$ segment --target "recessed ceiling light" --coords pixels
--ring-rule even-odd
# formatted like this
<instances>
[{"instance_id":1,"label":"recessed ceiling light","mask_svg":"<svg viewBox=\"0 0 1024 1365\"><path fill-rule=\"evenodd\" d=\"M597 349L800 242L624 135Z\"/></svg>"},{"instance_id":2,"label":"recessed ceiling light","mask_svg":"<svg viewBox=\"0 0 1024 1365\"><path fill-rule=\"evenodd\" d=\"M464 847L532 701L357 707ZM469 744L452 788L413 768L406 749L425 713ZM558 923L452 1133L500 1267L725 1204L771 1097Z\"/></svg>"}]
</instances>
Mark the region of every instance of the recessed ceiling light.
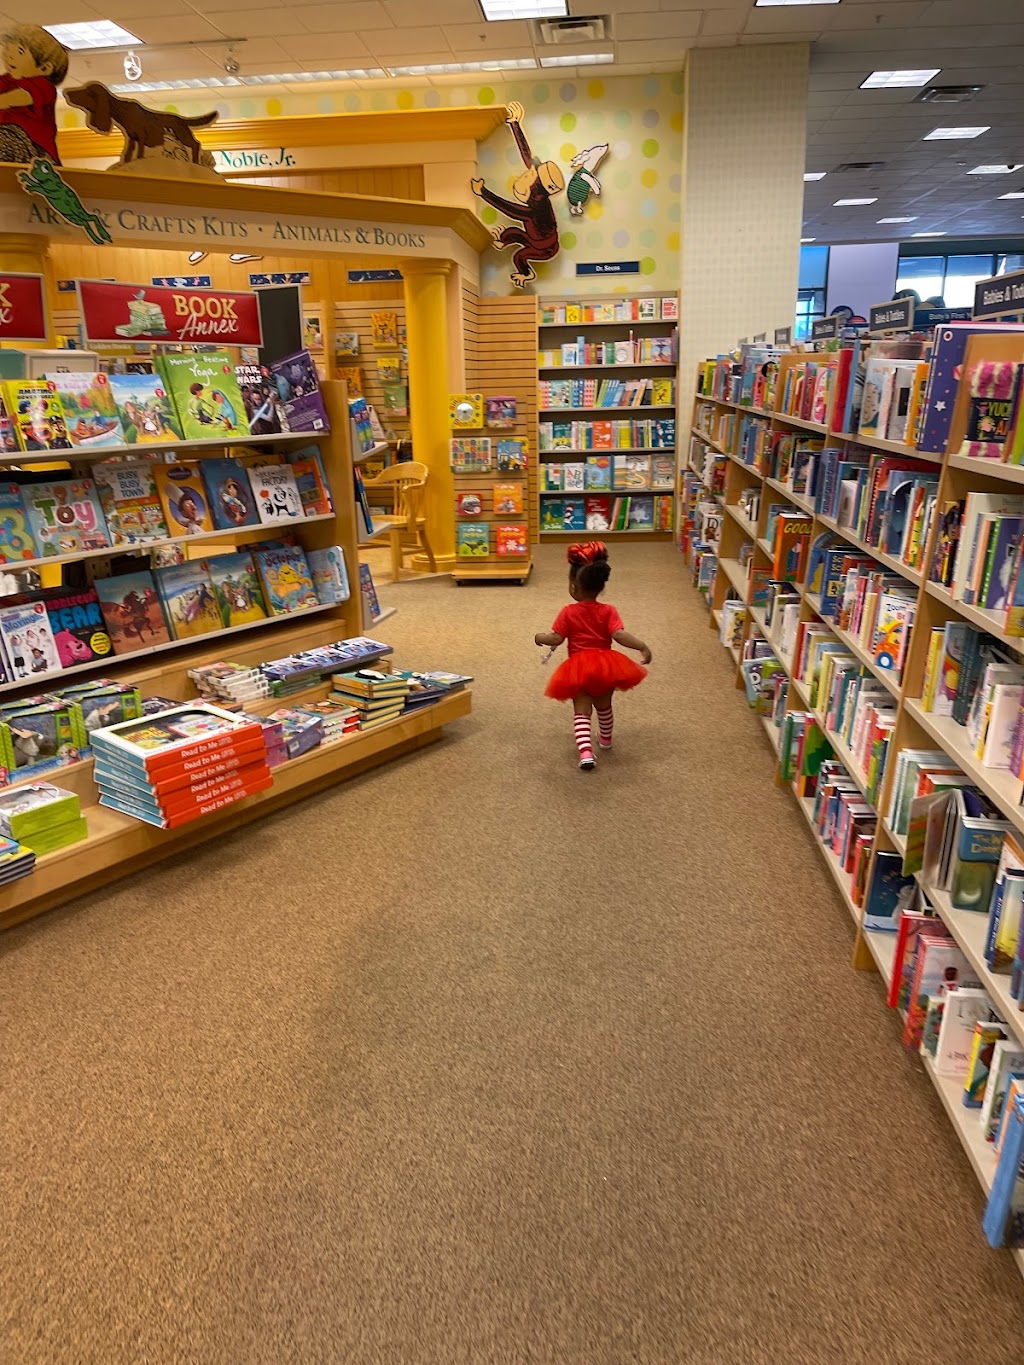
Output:
<instances>
[{"instance_id":1,"label":"recessed ceiling light","mask_svg":"<svg viewBox=\"0 0 1024 1365\"><path fill-rule=\"evenodd\" d=\"M818 181L826 177L827 172L805 172L803 178L805 182Z\"/></svg>"},{"instance_id":2,"label":"recessed ceiling light","mask_svg":"<svg viewBox=\"0 0 1024 1365\"><path fill-rule=\"evenodd\" d=\"M418 76L436 74L455 74L463 72L535 69L537 64L534 58L523 58L460 63L446 63L389 67L390 74L394 76Z\"/></svg>"},{"instance_id":3,"label":"recessed ceiling light","mask_svg":"<svg viewBox=\"0 0 1024 1365\"><path fill-rule=\"evenodd\" d=\"M107 20L63 24L45 25L46 31L50 33L68 48L74 50L141 45L141 40L118 24Z\"/></svg>"},{"instance_id":4,"label":"recessed ceiling light","mask_svg":"<svg viewBox=\"0 0 1024 1365\"><path fill-rule=\"evenodd\" d=\"M946 235L946 231L925 231L923 232L917 232L911 235L915 238L942 237Z\"/></svg>"},{"instance_id":5,"label":"recessed ceiling light","mask_svg":"<svg viewBox=\"0 0 1024 1365\"><path fill-rule=\"evenodd\" d=\"M614 61L614 53L587 53L589 54L565 55L540 58L540 65L545 68L554 67L601 64L606 64Z\"/></svg>"},{"instance_id":6,"label":"recessed ceiling light","mask_svg":"<svg viewBox=\"0 0 1024 1365\"><path fill-rule=\"evenodd\" d=\"M800 240L801 244L807 244L815 242L817 238L811 237L802 237Z\"/></svg>"},{"instance_id":7,"label":"recessed ceiling light","mask_svg":"<svg viewBox=\"0 0 1024 1365\"><path fill-rule=\"evenodd\" d=\"M929 69L925 70L911 70L877 71L871 73L861 84L860 89L879 88L917 88L926 85L929 80L939 74L940 69Z\"/></svg>"},{"instance_id":8,"label":"recessed ceiling light","mask_svg":"<svg viewBox=\"0 0 1024 1365\"><path fill-rule=\"evenodd\" d=\"M974 175L989 175L1008 174L1016 172L1022 169L1022 163L1016 164L1005 164L979 165L967 173Z\"/></svg>"},{"instance_id":9,"label":"recessed ceiling light","mask_svg":"<svg viewBox=\"0 0 1024 1365\"><path fill-rule=\"evenodd\" d=\"M962 127L936 128L926 135L923 140L958 140L973 139L990 130L990 126L982 126L980 127Z\"/></svg>"},{"instance_id":10,"label":"recessed ceiling light","mask_svg":"<svg viewBox=\"0 0 1024 1365\"><path fill-rule=\"evenodd\" d=\"M865 206L873 204L877 202L877 197L865 197L861 198L844 198L833 202L835 207L846 206Z\"/></svg>"},{"instance_id":11,"label":"recessed ceiling light","mask_svg":"<svg viewBox=\"0 0 1024 1365\"><path fill-rule=\"evenodd\" d=\"M568 9L567 0L480 0L482 12L487 21L517 20L552 17L568 17Z\"/></svg>"},{"instance_id":12,"label":"recessed ceiling light","mask_svg":"<svg viewBox=\"0 0 1024 1365\"><path fill-rule=\"evenodd\" d=\"M1012 200L1024 198L1024 191L1018 191L1016 192L1008 192L998 197L1002 200Z\"/></svg>"},{"instance_id":13,"label":"recessed ceiling light","mask_svg":"<svg viewBox=\"0 0 1024 1365\"><path fill-rule=\"evenodd\" d=\"M916 216L898 216L894 217L886 217L876 221L880 224L897 224L908 223L916 220Z\"/></svg>"}]
</instances>

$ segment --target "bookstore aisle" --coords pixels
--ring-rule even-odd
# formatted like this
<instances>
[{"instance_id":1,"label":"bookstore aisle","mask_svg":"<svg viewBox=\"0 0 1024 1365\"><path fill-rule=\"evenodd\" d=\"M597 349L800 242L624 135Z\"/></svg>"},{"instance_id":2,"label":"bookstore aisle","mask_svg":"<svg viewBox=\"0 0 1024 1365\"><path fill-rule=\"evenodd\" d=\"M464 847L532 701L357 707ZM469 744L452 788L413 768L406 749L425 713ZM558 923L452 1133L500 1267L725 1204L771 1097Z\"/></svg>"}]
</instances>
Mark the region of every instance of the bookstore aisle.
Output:
<instances>
[{"instance_id":1,"label":"bookstore aisle","mask_svg":"<svg viewBox=\"0 0 1024 1365\"><path fill-rule=\"evenodd\" d=\"M446 1365L909 1361L932 1339L947 1359L968 1359L982 1342L988 1365L1019 1360L1024 1298L1012 1259L989 1251L980 1232L981 1191L922 1069L898 1047L877 978L850 970L850 926L791 796L770 783L774 753L725 682L728 662L670 544L616 548L611 598L656 653L649 683L620 705L616 751L590 776L575 771L567 712L540 697L546 673L531 639L565 601L563 548L543 545L528 586L454 588L446 579L390 586L392 639L404 655L477 675L473 714L439 744L0 937L3 1102L0 1108L0 1359L21 1362L206 1362Z\"/></svg>"}]
</instances>

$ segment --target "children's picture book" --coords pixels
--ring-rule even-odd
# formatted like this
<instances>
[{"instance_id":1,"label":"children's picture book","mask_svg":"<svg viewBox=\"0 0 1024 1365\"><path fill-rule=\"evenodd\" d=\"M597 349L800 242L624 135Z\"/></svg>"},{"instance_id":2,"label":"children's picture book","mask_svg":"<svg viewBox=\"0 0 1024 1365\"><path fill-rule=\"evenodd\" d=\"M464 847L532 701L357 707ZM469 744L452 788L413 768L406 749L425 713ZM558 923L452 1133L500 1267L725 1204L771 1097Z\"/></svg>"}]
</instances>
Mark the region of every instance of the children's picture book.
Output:
<instances>
[{"instance_id":1,"label":"children's picture book","mask_svg":"<svg viewBox=\"0 0 1024 1365\"><path fill-rule=\"evenodd\" d=\"M401 364L401 357L397 354L386 356L377 356L376 361L376 366L378 382L382 385L399 383L402 377Z\"/></svg>"},{"instance_id":2,"label":"children's picture book","mask_svg":"<svg viewBox=\"0 0 1024 1365\"><path fill-rule=\"evenodd\" d=\"M586 459L585 476L585 485L588 490L609 490L612 485L612 456L591 456Z\"/></svg>"},{"instance_id":3,"label":"children's picture book","mask_svg":"<svg viewBox=\"0 0 1024 1365\"><path fill-rule=\"evenodd\" d=\"M451 466L454 473L489 473L492 469L492 443L490 438L472 437L453 437L450 444L451 450Z\"/></svg>"},{"instance_id":4,"label":"children's picture book","mask_svg":"<svg viewBox=\"0 0 1024 1365\"><path fill-rule=\"evenodd\" d=\"M182 439L183 432L163 377L156 374L110 374L109 381L121 423L125 443L130 445L153 443L166 443Z\"/></svg>"},{"instance_id":5,"label":"children's picture book","mask_svg":"<svg viewBox=\"0 0 1024 1365\"><path fill-rule=\"evenodd\" d=\"M12 680L17 681L59 670L62 666L52 632L44 603L36 601L22 604L0 607L0 635Z\"/></svg>"},{"instance_id":6,"label":"children's picture book","mask_svg":"<svg viewBox=\"0 0 1024 1365\"><path fill-rule=\"evenodd\" d=\"M112 651L112 642L104 622L97 593L93 587L77 590L59 589L47 594L44 600L47 615L61 666L70 667L108 657Z\"/></svg>"},{"instance_id":7,"label":"children's picture book","mask_svg":"<svg viewBox=\"0 0 1024 1365\"><path fill-rule=\"evenodd\" d=\"M522 473L527 468L527 458L525 442L517 438L501 438L496 441L496 460L498 472L503 474L512 473Z\"/></svg>"},{"instance_id":8,"label":"children's picture book","mask_svg":"<svg viewBox=\"0 0 1024 1365\"><path fill-rule=\"evenodd\" d=\"M202 560L190 560L180 564L161 568L155 571L156 584L173 637L178 640L205 635L218 631L222 625L221 615L208 571Z\"/></svg>"},{"instance_id":9,"label":"children's picture book","mask_svg":"<svg viewBox=\"0 0 1024 1365\"><path fill-rule=\"evenodd\" d=\"M276 361L270 367L283 409L281 425L290 431L328 431L328 422L319 385L319 376L314 362L309 352L304 350Z\"/></svg>"},{"instance_id":10,"label":"children's picture book","mask_svg":"<svg viewBox=\"0 0 1024 1365\"><path fill-rule=\"evenodd\" d=\"M524 511L524 498L525 492L524 485L519 483L496 483L493 487L493 511L496 516L522 516Z\"/></svg>"},{"instance_id":11,"label":"children's picture book","mask_svg":"<svg viewBox=\"0 0 1024 1365\"><path fill-rule=\"evenodd\" d=\"M40 558L29 524L25 504L20 485L15 481L0 482L0 564L16 564L22 561Z\"/></svg>"},{"instance_id":12,"label":"children's picture book","mask_svg":"<svg viewBox=\"0 0 1024 1365\"><path fill-rule=\"evenodd\" d=\"M94 584L100 603L101 612L116 655L123 655L145 647L168 642L170 637L163 610L156 589L152 572L147 570L98 580Z\"/></svg>"},{"instance_id":13,"label":"children's picture book","mask_svg":"<svg viewBox=\"0 0 1024 1365\"><path fill-rule=\"evenodd\" d=\"M324 347L324 339L323 320L319 310L303 311L303 342L305 347L312 351L322 351Z\"/></svg>"},{"instance_id":14,"label":"children's picture book","mask_svg":"<svg viewBox=\"0 0 1024 1365\"><path fill-rule=\"evenodd\" d=\"M513 396L494 396L485 399L485 423L487 427L496 428L509 428L514 426L517 418L517 399Z\"/></svg>"},{"instance_id":15,"label":"children's picture book","mask_svg":"<svg viewBox=\"0 0 1024 1365\"><path fill-rule=\"evenodd\" d=\"M483 396L478 393L456 393L449 396L449 414L450 424L453 429L464 428L477 428L483 426Z\"/></svg>"},{"instance_id":16,"label":"children's picture book","mask_svg":"<svg viewBox=\"0 0 1024 1365\"><path fill-rule=\"evenodd\" d=\"M381 311L371 312L371 335L373 347L384 349L398 349L399 343L397 313L393 311Z\"/></svg>"},{"instance_id":17,"label":"children's picture book","mask_svg":"<svg viewBox=\"0 0 1024 1365\"><path fill-rule=\"evenodd\" d=\"M108 377L105 373L70 372L44 373L44 378L60 402L69 439L74 447L93 448L123 445L124 439L120 419Z\"/></svg>"},{"instance_id":18,"label":"children's picture book","mask_svg":"<svg viewBox=\"0 0 1024 1365\"><path fill-rule=\"evenodd\" d=\"M406 384L402 382L390 382L381 385L384 412L391 417L404 417L408 415L408 389Z\"/></svg>"},{"instance_id":19,"label":"children's picture book","mask_svg":"<svg viewBox=\"0 0 1024 1365\"><path fill-rule=\"evenodd\" d=\"M263 587L265 602L270 615L282 615L319 605L305 553L301 546L281 543L254 546L253 554Z\"/></svg>"},{"instance_id":20,"label":"children's picture book","mask_svg":"<svg viewBox=\"0 0 1024 1365\"><path fill-rule=\"evenodd\" d=\"M482 491L461 490L456 493L456 515L462 517L478 518L484 514L484 495Z\"/></svg>"},{"instance_id":21,"label":"children's picture book","mask_svg":"<svg viewBox=\"0 0 1024 1365\"><path fill-rule=\"evenodd\" d=\"M123 463L119 461L93 465L92 476L104 515L111 544L115 546L136 545L167 538L171 535L156 485L153 466L148 463Z\"/></svg>"},{"instance_id":22,"label":"children's picture book","mask_svg":"<svg viewBox=\"0 0 1024 1365\"><path fill-rule=\"evenodd\" d=\"M226 628L266 618L266 613L260 581L248 549L213 557L204 561L216 598L222 623Z\"/></svg>"},{"instance_id":23,"label":"children's picture book","mask_svg":"<svg viewBox=\"0 0 1024 1365\"><path fill-rule=\"evenodd\" d=\"M606 531L611 528L611 500L609 496L588 496L584 499L585 515L585 530Z\"/></svg>"},{"instance_id":24,"label":"children's picture book","mask_svg":"<svg viewBox=\"0 0 1024 1365\"><path fill-rule=\"evenodd\" d=\"M210 512L216 529L232 530L244 526L260 524L260 517L246 468L240 460L231 457L219 458L207 458L197 462L206 490Z\"/></svg>"},{"instance_id":25,"label":"children's picture book","mask_svg":"<svg viewBox=\"0 0 1024 1365\"><path fill-rule=\"evenodd\" d=\"M235 376L243 404L251 435L266 435L279 433L282 429L283 408L273 376L268 367L257 364L237 364L235 368Z\"/></svg>"},{"instance_id":26,"label":"children's picture book","mask_svg":"<svg viewBox=\"0 0 1024 1365\"><path fill-rule=\"evenodd\" d=\"M501 557L525 557L528 553L528 527L524 524L519 525L497 525L496 530L496 554Z\"/></svg>"},{"instance_id":27,"label":"children's picture book","mask_svg":"<svg viewBox=\"0 0 1024 1365\"><path fill-rule=\"evenodd\" d=\"M345 332L336 333L335 352L337 357L357 357L360 349L359 332Z\"/></svg>"},{"instance_id":28,"label":"children's picture book","mask_svg":"<svg viewBox=\"0 0 1024 1365\"><path fill-rule=\"evenodd\" d=\"M343 547L335 545L306 552L308 565L316 595L319 602L324 605L345 602L350 598L350 589Z\"/></svg>"},{"instance_id":29,"label":"children's picture book","mask_svg":"<svg viewBox=\"0 0 1024 1365\"><path fill-rule=\"evenodd\" d=\"M653 378L651 404L655 406L672 406L674 402L674 383L672 379L663 377Z\"/></svg>"},{"instance_id":30,"label":"children's picture book","mask_svg":"<svg viewBox=\"0 0 1024 1365\"><path fill-rule=\"evenodd\" d=\"M285 453L285 459L292 469L305 517L328 515L334 511L333 500L318 446L313 445Z\"/></svg>"},{"instance_id":31,"label":"children's picture book","mask_svg":"<svg viewBox=\"0 0 1024 1365\"><path fill-rule=\"evenodd\" d=\"M305 516L293 470L288 463L266 463L262 464L250 464L247 471L259 518L263 524L272 524L287 520L301 520Z\"/></svg>"},{"instance_id":32,"label":"children's picture book","mask_svg":"<svg viewBox=\"0 0 1024 1365\"><path fill-rule=\"evenodd\" d=\"M456 529L457 537L457 556L463 558L486 557L490 551L489 525L485 522L465 522L457 525Z\"/></svg>"},{"instance_id":33,"label":"children's picture book","mask_svg":"<svg viewBox=\"0 0 1024 1365\"><path fill-rule=\"evenodd\" d=\"M349 398L364 397L362 371L360 366L341 366L336 368L336 378L346 384Z\"/></svg>"},{"instance_id":34,"label":"children's picture book","mask_svg":"<svg viewBox=\"0 0 1024 1365\"><path fill-rule=\"evenodd\" d=\"M369 565L365 563L359 563L359 581L365 615L371 623L376 623L381 615L381 610L372 577L372 573Z\"/></svg>"},{"instance_id":35,"label":"children's picture book","mask_svg":"<svg viewBox=\"0 0 1024 1365\"><path fill-rule=\"evenodd\" d=\"M167 523L173 535L190 535L213 531L215 527L208 503L199 462L184 462L176 464L154 466L154 476Z\"/></svg>"},{"instance_id":36,"label":"children's picture book","mask_svg":"<svg viewBox=\"0 0 1024 1365\"><path fill-rule=\"evenodd\" d=\"M208 440L223 436L227 438L245 437L250 434L249 424L232 360L225 350L200 353L190 352L163 355L157 363L174 403L185 438L192 440Z\"/></svg>"},{"instance_id":37,"label":"children's picture book","mask_svg":"<svg viewBox=\"0 0 1024 1365\"><path fill-rule=\"evenodd\" d=\"M583 531L588 527L586 501L583 497L569 497L562 502L563 520L562 530ZM595 502L607 502L607 499L594 499Z\"/></svg>"},{"instance_id":38,"label":"children's picture book","mask_svg":"<svg viewBox=\"0 0 1024 1365\"><path fill-rule=\"evenodd\" d=\"M73 554L107 547L109 543L104 516L94 483L91 479L66 478L44 483L28 483L21 485L27 516L40 558Z\"/></svg>"},{"instance_id":39,"label":"children's picture book","mask_svg":"<svg viewBox=\"0 0 1024 1365\"><path fill-rule=\"evenodd\" d=\"M70 449L72 444L68 435L66 423L59 397L51 389L45 380L22 379L3 381L3 394L5 407L14 427L20 449L27 452Z\"/></svg>"}]
</instances>

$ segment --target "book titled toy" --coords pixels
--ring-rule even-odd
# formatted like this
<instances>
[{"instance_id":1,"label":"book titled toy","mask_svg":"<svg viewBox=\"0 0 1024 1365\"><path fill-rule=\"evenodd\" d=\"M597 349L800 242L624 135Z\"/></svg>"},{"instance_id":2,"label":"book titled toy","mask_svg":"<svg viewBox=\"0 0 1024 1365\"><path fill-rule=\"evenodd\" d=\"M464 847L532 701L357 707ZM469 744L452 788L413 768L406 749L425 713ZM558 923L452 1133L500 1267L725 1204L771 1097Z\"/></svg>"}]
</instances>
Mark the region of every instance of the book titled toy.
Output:
<instances>
[{"instance_id":1,"label":"book titled toy","mask_svg":"<svg viewBox=\"0 0 1024 1365\"><path fill-rule=\"evenodd\" d=\"M44 483L29 483L22 486L25 509L40 558L75 554L107 547L109 543L102 509L93 481L89 479L66 478Z\"/></svg>"},{"instance_id":2,"label":"book titled toy","mask_svg":"<svg viewBox=\"0 0 1024 1365\"><path fill-rule=\"evenodd\" d=\"M111 544L115 546L137 545L168 538L170 533L157 489L152 465L147 463L117 463L96 464L91 472L104 515Z\"/></svg>"},{"instance_id":3,"label":"book titled toy","mask_svg":"<svg viewBox=\"0 0 1024 1365\"><path fill-rule=\"evenodd\" d=\"M253 553L263 587L266 604L270 615L282 615L319 605L305 553L299 545L255 545Z\"/></svg>"},{"instance_id":4,"label":"book titled toy","mask_svg":"<svg viewBox=\"0 0 1024 1365\"><path fill-rule=\"evenodd\" d=\"M199 465L195 462L183 462L179 464L154 466L154 476L167 523L174 535L192 535L215 530Z\"/></svg>"},{"instance_id":5,"label":"book titled toy","mask_svg":"<svg viewBox=\"0 0 1024 1365\"><path fill-rule=\"evenodd\" d=\"M102 373L61 372L44 374L44 379L60 401L69 440L75 447L92 448L121 445L125 443L120 420L108 376Z\"/></svg>"},{"instance_id":6,"label":"book titled toy","mask_svg":"<svg viewBox=\"0 0 1024 1365\"><path fill-rule=\"evenodd\" d=\"M161 356L158 364L172 398L185 438L192 440L211 440L219 437L232 438L244 437L250 434L249 422L236 378L234 364L225 351L173 354Z\"/></svg>"},{"instance_id":7,"label":"book titled toy","mask_svg":"<svg viewBox=\"0 0 1024 1365\"><path fill-rule=\"evenodd\" d=\"M110 385L118 411L126 444L168 443L182 438L182 431L163 376L155 374L132 374L110 374Z\"/></svg>"}]
</instances>

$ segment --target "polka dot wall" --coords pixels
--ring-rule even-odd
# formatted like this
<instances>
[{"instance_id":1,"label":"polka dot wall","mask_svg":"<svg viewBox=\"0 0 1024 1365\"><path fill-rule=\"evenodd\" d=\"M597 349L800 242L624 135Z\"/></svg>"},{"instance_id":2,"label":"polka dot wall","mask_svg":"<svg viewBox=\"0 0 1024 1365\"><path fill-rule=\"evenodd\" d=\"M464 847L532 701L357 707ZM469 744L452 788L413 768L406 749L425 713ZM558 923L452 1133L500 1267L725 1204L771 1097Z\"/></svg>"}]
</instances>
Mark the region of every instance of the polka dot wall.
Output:
<instances>
[{"instance_id":1,"label":"polka dot wall","mask_svg":"<svg viewBox=\"0 0 1024 1365\"><path fill-rule=\"evenodd\" d=\"M224 120L495 104L518 100L525 108L523 126L537 159L557 161L567 185L573 176L572 159L591 147L607 143L609 149L595 172L601 194L590 192L580 214L571 213L567 192L554 196L562 250L552 261L538 266L536 293L601 293L678 288L683 110L683 76L669 74L597 79L515 81L405 88L397 81L363 90L222 101L213 105ZM508 131L503 125L480 146L478 170L490 189L507 198L523 163ZM487 294L511 293L509 252L487 251L483 258L482 289ZM641 277L576 277L576 262L639 260ZM189 115L208 111L210 100L178 99L171 107ZM480 217L490 228L509 222L488 206L481 206ZM60 117L64 127L81 126L80 113L64 106Z\"/></svg>"}]
</instances>

